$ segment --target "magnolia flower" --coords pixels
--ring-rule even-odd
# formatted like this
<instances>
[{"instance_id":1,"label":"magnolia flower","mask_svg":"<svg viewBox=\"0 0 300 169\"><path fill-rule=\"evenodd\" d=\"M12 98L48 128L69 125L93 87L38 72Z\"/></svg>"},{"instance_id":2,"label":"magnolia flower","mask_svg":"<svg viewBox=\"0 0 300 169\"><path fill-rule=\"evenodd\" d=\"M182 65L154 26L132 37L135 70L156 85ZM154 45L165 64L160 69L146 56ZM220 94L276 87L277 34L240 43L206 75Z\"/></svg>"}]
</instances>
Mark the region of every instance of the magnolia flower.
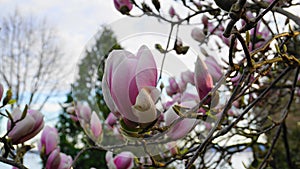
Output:
<instances>
[{"instance_id":1,"label":"magnolia flower","mask_svg":"<svg viewBox=\"0 0 300 169\"><path fill-rule=\"evenodd\" d=\"M181 80L182 82L187 84L188 83L193 84L191 85L195 85L194 80L194 72L193 72L189 70L186 71L181 73Z\"/></svg>"},{"instance_id":2,"label":"magnolia flower","mask_svg":"<svg viewBox=\"0 0 300 169\"><path fill-rule=\"evenodd\" d=\"M1 100L3 95L4 89L2 84L0 82L0 102Z\"/></svg>"},{"instance_id":3,"label":"magnolia flower","mask_svg":"<svg viewBox=\"0 0 300 169\"><path fill-rule=\"evenodd\" d=\"M40 142L38 146L39 150L41 153L42 154L49 155L53 150L57 148L59 138L58 137L58 133L56 129L52 127L46 126L43 131L42 133Z\"/></svg>"},{"instance_id":4,"label":"magnolia flower","mask_svg":"<svg viewBox=\"0 0 300 169\"><path fill-rule=\"evenodd\" d=\"M169 14L171 17L172 18L176 15L177 15L174 8L173 7L172 5L169 9Z\"/></svg>"},{"instance_id":5,"label":"magnolia flower","mask_svg":"<svg viewBox=\"0 0 300 169\"><path fill-rule=\"evenodd\" d=\"M194 75L195 85L200 99L202 99L210 92L213 87L213 81L211 76L208 71L208 69L205 63L198 57L196 62L195 65L195 77Z\"/></svg>"},{"instance_id":6,"label":"magnolia flower","mask_svg":"<svg viewBox=\"0 0 300 169\"><path fill-rule=\"evenodd\" d=\"M72 164L72 160L71 156L67 156L66 154L62 153L60 153L59 149L56 149L52 151L47 160L46 165L46 169L70 169L70 168Z\"/></svg>"},{"instance_id":7,"label":"magnolia flower","mask_svg":"<svg viewBox=\"0 0 300 169\"><path fill-rule=\"evenodd\" d=\"M201 20L204 25L204 26L208 26L209 22L209 18L205 15L203 15L201 19Z\"/></svg>"},{"instance_id":8,"label":"magnolia flower","mask_svg":"<svg viewBox=\"0 0 300 169\"><path fill-rule=\"evenodd\" d=\"M156 110L155 103L160 93L155 87L157 83L157 69L155 61L151 52L146 46L142 46L138 51L136 56L129 52L125 50L115 50L110 53L106 61L106 64L102 81L102 87L103 91L104 99L111 111L117 116L119 114L124 118L129 120L133 122L144 123L152 122L157 118L157 114Z\"/></svg>"},{"instance_id":9,"label":"magnolia flower","mask_svg":"<svg viewBox=\"0 0 300 169\"><path fill-rule=\"evenodd\" d=\"M179 86L174 77L170 77L169 80L169 86L166 87L166 92L169 96L173 96L171 95L178 93L180 89L179 90Z\"/></svg>"},{"instance_id":10,"label":"magnolia flower","mask_svg":"<svg viewBox=\"0 0 300 169\"><path fill-rule=\"evenodd\" d=\"M123 14L127 14L132 10L133 6L130 0L114 0L114 4L115 8Z\"/></svg>"},{"instance_id":11,"label":"magnolia flower","mask_svg":"<svg viewBox=\"0 0 300 169\"><path fill-rule=\"evenodd\" d=\"M58 168L59 165L61 160L60 153L59 149L54 149L56 150L52 151L47 160L46 165L46 169L51 169Z\"/></svg>"},{"instance_id":12,"label":"magnolia flower","mask_svg":"<svg viewBox=\"0 0 300 169\"><path fill-rule=\"evenodd\" d=\"M133 158L134 160L134 155L130 152L121 152L121 153L117 155L113 158L113 153L108 151L107 150L106 157L107 167L110 169L129 169L133 168L134 164Z\"/></svg>"},{"instance_id":13,"label":"magnolia flower","mask_svg":"<svg viewBox=\"0 0 300 169\"><path fill-rule=\"evenodd\" d=\"M33 110L28 110L26 115L25 118L15 124L15 126L12 126L12 122L8 119L7 126L7 130L9 131L8 136L13 144L17 144L22 143L32 138L38 134L42 129L44 126L43 116L39 111ZM12 117L14 121L15 122L20 119L22 118L23 112L19 109L17 108L13 110Z\"/></svg>"},{"instance_id":14,"label":"magnolia flower","mask_svg":"<svg viewBox=\"0 0 300 169\"><path fill-rule=\"evenodd\" d=\"M94 140L101 141L102 139L102 125L100 120L98 116L94 111L91 116L90 123L90 125L92 136L94 139Z\"/></svg>"},{"instance_id":15,"label":"magnolia flower","mask_svg":"<svg viewBox=\"0 0 300 169\"><path fill-rule=\"evenodd\" d=\"M204 33L203 30L197 27L196 27L192 29L191 35L193 39L201 43L203 43L205 41L205 37L206 38Z\"/></svg>"},{"instance_id":16,"label":"magnolia flower","mask_svg":"<svg viewBox=\"0 0 300 169\"><path fill-rule=\"evenodd\" d=\"M75 110L77 117L78 120L86 133L94 142L98 143L102 141L103 132L102 131L102 124L98 116L94 111L92 112L91 108L87 105L80 103L79 102L76 106Z\"/></svg>"},{"instance_id":17,"label":"magnolia flower","mask_svg":"<svg viewBox=\"0 0 300 169\"><path fill-rule=\"evenodd\" d=\"M113 128L113 127L117 122L117 118L113 113L109 113L108 117L106 118L105 123L106 124L111 128Z\"/></svg>"},{"instance_id":18,"label":"magnolia flower","mask_svg":"<svg viewBox=\"0 0 300 169\"><path fill-rule=\"evenodd\" d=\"M88 105L81 103L77 103L77 105L75 107L75 112L78 120L84 121L85 122L89 122L91 118L92 111L90 107Z\"/></svg>"},{"instance_id":19,"label":"magnolia flower","mask_svg":"<svg viewBox=\"0 0 300 169\"><path fill-rule=\"evenodd\" d=\"M211 56L208 57L207 56L204 62L206 63L208 70L209 74L211 75L214 82L217 82L222 76L223 75L221 67L217 62L215 58Z\"/></svg>"},{"instance_id":20,"label":"magnolia flower","mask_svg":"<svg viewBox=\"0 0 300 169\"><path fill-rule=\"evenodd\" d=\"M198 120L197 119L193 119L185 118L179 121L175 121L176 120L179 118L180 118L173 109L172 107L166 111L164 115L165 119L166 125L171 127L167 133L167 136L171 138L172 140L176 140L181 138L185 136L194 128L197 123ZM176 123L172 126L171 126L173 122L175 122Z\"/></svg>"}]
</instances>

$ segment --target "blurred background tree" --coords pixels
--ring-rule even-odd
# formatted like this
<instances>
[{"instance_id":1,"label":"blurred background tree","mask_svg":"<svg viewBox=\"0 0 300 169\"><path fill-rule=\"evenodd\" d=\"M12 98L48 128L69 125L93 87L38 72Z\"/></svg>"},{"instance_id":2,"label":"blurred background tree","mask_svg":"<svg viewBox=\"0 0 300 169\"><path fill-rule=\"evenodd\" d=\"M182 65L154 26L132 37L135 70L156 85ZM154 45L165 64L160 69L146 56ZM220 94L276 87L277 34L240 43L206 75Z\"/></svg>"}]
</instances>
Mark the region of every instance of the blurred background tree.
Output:
<instances>
[{"instance_id":1,"label":"blurred background tree","mask_svg":"<svg viewBox=\"0 0 300 169\"><path fill-rule=\"evenodd\" d=\"M6 87L11 89L14 94L14 98L17 102L17 106L27 103L32 108L40 110L44 107L51 97L57 96L61 91L63 80L67 74L67 67L64 63L64 53L62 52L63 48L60 38L54 27L50 26L45 19L40 19L36 17L23 15L17 10L12 14L2 18L0 21L1 28L0 35L0 80Z\"/></svg>"},{"instance_id":2,"label":"blurred background tree","mask_svg":"<svg viewBox=\"0 0 300 169\"><path fill-rule=\"evenodd\" d=\"M74 105L75 102L80 101L86 102L91 107L93 111L99 112L98 115L104 120L110 112L103 99L101 88L101 84L104 68L104 62L111 50L121 48L117 41L116 37L114 36L113 31L104 26L96 35L94 39L86 47L86 49L78 66L78 76L75 82L72 86L72 91L67 95L67 99L63 105L63 112L59 115L59 120L56 126L59 132L61 151L72 156L74 158L83 147L89 147L86 145L93 145L93 143L84 133L79 123L80 122L74 122L66 111L67 107ZM76 164L76 168L89 168L94 167L99 168L106 168L105 151L90 150L81 155ZM103 141L109 141L105 135Z\"/></svg>"}]
</instances>

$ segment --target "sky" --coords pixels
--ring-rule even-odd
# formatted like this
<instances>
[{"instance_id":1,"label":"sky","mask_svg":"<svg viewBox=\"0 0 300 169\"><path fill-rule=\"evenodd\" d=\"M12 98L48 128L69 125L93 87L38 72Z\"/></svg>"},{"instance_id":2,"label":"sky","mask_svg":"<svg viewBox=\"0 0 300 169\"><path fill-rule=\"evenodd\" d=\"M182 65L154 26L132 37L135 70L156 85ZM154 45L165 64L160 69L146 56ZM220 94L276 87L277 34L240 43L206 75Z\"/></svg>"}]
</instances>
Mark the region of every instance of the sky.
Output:
<instances>
[{"instance_id":1,"label":"sky","mask_svg":"<svg viewBox=\"0 0 300 169\"><path fill-rule=\"evenodd\" d=\"M65 1L57 0L0 0L0 17L6 16L12 14L17 8L22 15L31 15L35 17L41 18L46 18L49 24L55 27L59 35L62 37L63 45L66 55L74 60L78 60L79 57L84 48L87 43L99 29L102 24L108 24L114 21L123 17L119 12L114 9L113 1L107 0L63 0Z\"/></svg>"}]
</instances>

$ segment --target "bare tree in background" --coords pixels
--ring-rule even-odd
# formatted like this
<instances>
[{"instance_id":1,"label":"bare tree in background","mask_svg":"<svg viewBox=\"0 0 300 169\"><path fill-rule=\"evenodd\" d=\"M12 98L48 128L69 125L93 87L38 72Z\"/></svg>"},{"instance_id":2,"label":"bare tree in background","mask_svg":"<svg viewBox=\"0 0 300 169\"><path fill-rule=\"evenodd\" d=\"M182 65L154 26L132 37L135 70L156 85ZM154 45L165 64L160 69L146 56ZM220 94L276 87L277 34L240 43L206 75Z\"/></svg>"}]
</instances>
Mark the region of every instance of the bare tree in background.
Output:
<instances>
[{"instance_id":1,"label":"bare tree in background","mask_svg":"<svg viewBox=\"0 0 300 169\"><path fill-rule=\"evenodd\" d=\"M65 67L62 63L63 55L61 46L58 35L53 28L48 26L45 19L41 20L32 16L28 17L23 16L16 10L14 14L3 18L0 22L1 26L0 37L0 81L12 90L18 105L25 103L38 109L41 110L50 97L57 95L59 87L63 78L66 74L63 68Z\"/></svg>"}]
</instances>

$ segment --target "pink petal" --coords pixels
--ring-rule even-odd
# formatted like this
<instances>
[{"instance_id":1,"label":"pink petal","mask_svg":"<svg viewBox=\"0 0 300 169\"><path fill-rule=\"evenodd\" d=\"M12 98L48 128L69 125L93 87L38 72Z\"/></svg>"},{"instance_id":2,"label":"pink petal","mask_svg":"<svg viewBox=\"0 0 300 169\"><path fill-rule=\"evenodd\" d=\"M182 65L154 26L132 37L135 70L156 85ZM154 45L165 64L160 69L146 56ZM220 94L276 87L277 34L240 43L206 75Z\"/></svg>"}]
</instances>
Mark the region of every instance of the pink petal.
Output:
<instances>
[{"instance_id":1,"label":"pink petal","mask_svg":"<svg viewBox=\"0 0 300 169\"><path fill-rule=\"evenodd\" d=\"M128 119L133 120L131 121L135 121L138 119L132 114L131 110L132 102L135 101L138 92L137 88L134 88L134 85L130 85L132 81L134 78L135 67L137 63L137 59L135 58L127 58L129 59L124 59L117 68L114 73L114 76L112 80L112 88L111 92L113 100L114 100L116 105L117 105L120 115L121 114Z\"/></svg>"},{"instance_id":2,"label":"pink petal","mask_svg":"<svg viewBox=\"0 0 300 169\"><path fill-rule=\"evenodd\" d=\"M155 87L157 83L157 70L156 63L152 54L150 50L147 46L143 45L139 50L137 54L138 60L136 71L136 80L137 86L139 90L144 87L151 86Z\"/></svg>"},{"instance_id":3,"label":"pink petal","mask_svg":"<svg viewBox=\"0 0 300 169\"><path fill-rule=\"evenodd\" d=\"M205 62L207 66L209 74L212 76L214 82L216 82L221 78L223 74L222 73L221 67L217 62L214 57L210 56L209 58L208 56L205 60Z\"/></svg>"},{"instance_id":4,"label":"pink petal","mask_svg":"<svg viewBox=\"0 0 300 169\"><path fill-rule=\"evenodd\" d=\"M93 135L97 140L98 138L102 133L102 127L101 122L99 118L95 112L93 112L91 118L91 123L90 121L91 127L91 128Z\"/></svg>"},{"instance_id":5,"label":"pink petal","mask_svg":"<svg viewBox=\"0 0 300 169\"><path fill-rule=\"evenodd\" d=\"M203 43L204 42L206 37L204 33L203 34L203 30L197 27L193 28L195 29L192 29L191 35L193 39L201 43Z\"/></svg>"},{"instance_id":6,"label":"pink petal","mask_svg":"<svg viewBox=\"0 0 300 169\"><path fill-rule=\"evenodd\" d=\"M70 169L72 164L72 160L73 161L71 156L67 156L66 154L62 153L60 153L60 157L61 159L59 165L57 169Z\"/></svg>"},{"instance_id":7,"label":"pink petal","mask_svg":"<svg viewBox=\"0 0 300 169\"><path fill-rule=\"evenodd\" d=\"M167 134L171 139L176 140L181 138L185 136L194 128L198 121L197 119L190 119L186 118L178 122L169 130ZM168 126L172 124L173 122L174 121L180 117L175 113L175 112L172 107L170 108L169 108L165 114L165 119L167 127Z\"/></svg>"},{"instance_id":8,"label":"pink petal","mask_svg":"<svg viewBox=\"0 0 300 169\"><path fill-rule=\"evenodd\" d=\"M59 149L55 149L49 156L46 163L46 169L54 169L58 168L58 167L60 164L61 159L60 154L60 153Z\"/></svg>"}]
</instances>

